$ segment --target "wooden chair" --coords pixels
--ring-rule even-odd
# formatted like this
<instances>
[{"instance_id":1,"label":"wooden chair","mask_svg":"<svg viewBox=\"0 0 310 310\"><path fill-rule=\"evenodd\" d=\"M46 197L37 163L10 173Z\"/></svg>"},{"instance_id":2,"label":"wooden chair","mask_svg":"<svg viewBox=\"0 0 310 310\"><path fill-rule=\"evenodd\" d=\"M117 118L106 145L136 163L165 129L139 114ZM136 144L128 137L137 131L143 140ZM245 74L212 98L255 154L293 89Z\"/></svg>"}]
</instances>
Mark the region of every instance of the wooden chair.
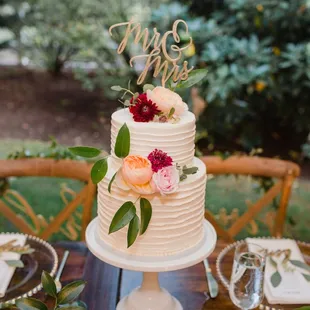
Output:
<instances>
[{"instance_id":1,"label":"wooden chair","mask_svg":"<svg viewBox=\"0 0 310 310\"><path fill-rule=\"evenodd\" d=\"M205 212L205 218L211 222L217 231L218 235L231 242L234 238L258 213L262 211L265 206L272 202L277 195L281 194L280 202L278 208L275 219L272 235L278 237L282 237L288 203L290 196L293 183L296 177L300 176L300 167L296 164L292 162L277 159L243 156L232 156L227 159L223 159L217 156L207 156L201 158L207 166L207 174L220 175L230 174L239 175L248 175L274 178L278 180L257 202L250 206L249 210L240 216L231 226L228 230L223 229L208 209Z\"/></svg>"},{"instance_id":2,"label":"wooden chair","mask_svg":"<svg viewBox=\"0 0 310 310\"><path fill-rule=\"evenodd\" d=\"M15 200L6 193L10 190L6 190L0 200L0 215L4 216L16 226L21 232L38 236L46 240L54 233L58 232L63 224L70 219L79 206L83 205L81 230L82 239L84 240L86 227L91 220L93 203L96 190L96 186L91 182L90 175L91 165L85 162L80 161L45 159L37 158L33 159L0 160L0 178L33 176L42 177L58 177L79 180L86 183L79 193L72 195L73 199L67 202L66 206L50 221L47 221L39 215L35 214L32 208L24 198L18 193L11 193ZM6 197L15 207L16 212L7 204ZM31 223L24 218L29 217ZM22 212L26 216L21 216ZM38 195L41 193L35 193Z\"/></svg>"}]
</instances>

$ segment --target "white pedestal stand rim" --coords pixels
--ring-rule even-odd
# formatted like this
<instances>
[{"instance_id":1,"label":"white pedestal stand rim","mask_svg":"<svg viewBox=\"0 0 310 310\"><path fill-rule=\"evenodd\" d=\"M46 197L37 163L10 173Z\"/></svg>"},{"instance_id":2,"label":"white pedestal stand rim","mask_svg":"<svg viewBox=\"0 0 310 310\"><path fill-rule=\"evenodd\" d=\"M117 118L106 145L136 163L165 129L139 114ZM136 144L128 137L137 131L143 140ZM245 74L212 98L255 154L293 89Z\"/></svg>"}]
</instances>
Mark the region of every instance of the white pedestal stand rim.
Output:
<instances>
[{"instance_id":1,"label":"white pedestal stand rim","mask_svg":"<svg viewBox=\"0 0 310 310\"><path fill-rule=\"evenodd\" d=\"M211 224L205 220L203 224L204 232L204 236L202 242L194 248L180 254L162 257L151 257L130 255L112 248L101 240L97 232L98 222L98 218L95 218L88 226L86 232L86 241L89 249L96 257L105 262L120 268L131 270L144 272L142 285L120 301L116 310L182 310L181 304L165 290L160 288L158 280L158 272L170 271L187 268L196 264L202 261L212 253L216 245L217 237L215 230Z\"/></svg>"}]
</instances>

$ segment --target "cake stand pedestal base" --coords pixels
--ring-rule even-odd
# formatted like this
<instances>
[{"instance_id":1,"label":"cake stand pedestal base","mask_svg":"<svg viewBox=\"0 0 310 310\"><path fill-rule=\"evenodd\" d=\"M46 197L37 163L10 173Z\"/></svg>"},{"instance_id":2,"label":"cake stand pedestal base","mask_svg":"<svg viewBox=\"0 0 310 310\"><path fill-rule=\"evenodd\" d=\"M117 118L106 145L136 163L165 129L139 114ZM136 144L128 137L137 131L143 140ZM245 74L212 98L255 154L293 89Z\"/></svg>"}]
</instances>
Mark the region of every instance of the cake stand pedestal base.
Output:
<instances>
[{"instance_id":1,"label":"cake stand pedestal base","mask_svg":"<svg viewBox=\"0 0 310 310\"><path fill-rule=\"evenodd\" d=\"M209 222L203 221L204 237L200 244L193 248L180 254L162 257L149 257L134 255L130 255L112 248L99 238L99 234L97 230L98 224L98 219L96 218L88 225L86 233L86 241L89 249L96 257L105 262L120 268L143 272L143 280L141 286L133 291L127 296L122 299L117 306L116 310L181 310L183 309L179 301L169 294L169 292L159 286L158 272L172 271L189 267L201 262L212 253L216 245L217 237L215 230Z\"/></svg>"},{"instance_id":2,"label":"cake stand pedestal base","mask_svg":"<svg viewBox=\"0 0 310 310\"><path fill-rule=\"evenodd\" d=\"M117 306L116 310L161 310L165 309L174 310L181 310L183 309L179 301L169 294L169 292L161 288L159 284L158 277L158 273L152 273L144 272L143 275L143 281L141 286L133 291L127 296L122 299Z\"/></svg>"}]
</instances>

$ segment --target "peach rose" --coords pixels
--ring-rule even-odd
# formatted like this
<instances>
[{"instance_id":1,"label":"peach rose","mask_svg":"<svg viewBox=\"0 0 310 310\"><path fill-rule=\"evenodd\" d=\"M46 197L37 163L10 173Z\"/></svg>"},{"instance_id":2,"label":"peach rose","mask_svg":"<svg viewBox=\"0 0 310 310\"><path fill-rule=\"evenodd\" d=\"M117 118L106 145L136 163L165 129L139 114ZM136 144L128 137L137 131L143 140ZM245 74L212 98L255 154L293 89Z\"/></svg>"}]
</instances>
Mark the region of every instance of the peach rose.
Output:
<instances>
[{"instance_id":1,"label":"peach rose","mask_svg":"<svg viewBox=\"0 0 310 310\"><path fill-rule=\"evenodd\" d=\"M118 187L123 190L129 190L131 189L136 192L140 194L144 194L146 195L155 193L155 189L150 182L152 179L153 172L151 166L151 162L146 158L142 156L136 155L129 155L124 159L122 168L116 173L115 181Z\"/></svg>"},{"instance_id":2,"label":"peach rose","mask_svg":"<svg viewBox=\"0 0 310 310\"><path fill-rule=\"evenodd\" d=\"M122 169L121 169L124 180L125 181L130 184L135 185L140 185L148 183L151 179L153 174L151 162L146 158L142 156L138 155L129 155L124 159Z\"/></svg>"},{"instance_id":3,"label":"peach rose","mask_svg":"<svg viewBox=\"0 0 310 310\"><path fill-rule=\"evenodd\" d=\"M147 90L147 98L157 105L158 109L167 114L170 112L171 108L175 108L175 111L174 115L179 116L183 114L184 112L188 110L188 108L187 104L183 102L182 98L176 93L168 89L161 86L157 86L152 90Z\"/></svg>"},{"instance_id":4,"label":"peach rose","mask_svg":"<svg viewBox=\"0 0 310 310\"><path fill-rule=\"evenodd\" d=\"M163 168L156 173L153 174L152 181L152 185L163 195L174 193L178 188L179 187L180 177L179 172L175 166L169 166Z\"/></svg>"}]
</instances>

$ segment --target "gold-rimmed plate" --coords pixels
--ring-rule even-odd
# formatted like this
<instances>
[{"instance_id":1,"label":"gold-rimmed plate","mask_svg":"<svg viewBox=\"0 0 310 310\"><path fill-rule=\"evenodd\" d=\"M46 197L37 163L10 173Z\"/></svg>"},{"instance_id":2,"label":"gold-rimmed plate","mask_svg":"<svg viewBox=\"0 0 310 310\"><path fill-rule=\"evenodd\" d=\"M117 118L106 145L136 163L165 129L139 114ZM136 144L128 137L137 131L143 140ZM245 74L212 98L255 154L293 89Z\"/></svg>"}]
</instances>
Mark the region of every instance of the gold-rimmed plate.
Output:
<instances>
[{"instance_id":1,"label":"gold-rimmed plate","mask_svg":"<svg viewBox=\"0 0 310 310\"><path fill-rule=\"evenodd\" d=\"M55 275L58 265L58 257L54 248L47 242L37 237L29 235L26 235L26 244L30 246L34 251L33 253L21 255L21 259L24 264L24 268L16 268L9 286L4 297L0 299L0 310L5 305L14 304L17 299L23 297L29 297L37 293L42 289L41 280L41 275L44 270L51 274L51 277ZM19 233L1 233L10 236L14 239L14 236L23 235Z\"/></svg>"}]
</instances>

